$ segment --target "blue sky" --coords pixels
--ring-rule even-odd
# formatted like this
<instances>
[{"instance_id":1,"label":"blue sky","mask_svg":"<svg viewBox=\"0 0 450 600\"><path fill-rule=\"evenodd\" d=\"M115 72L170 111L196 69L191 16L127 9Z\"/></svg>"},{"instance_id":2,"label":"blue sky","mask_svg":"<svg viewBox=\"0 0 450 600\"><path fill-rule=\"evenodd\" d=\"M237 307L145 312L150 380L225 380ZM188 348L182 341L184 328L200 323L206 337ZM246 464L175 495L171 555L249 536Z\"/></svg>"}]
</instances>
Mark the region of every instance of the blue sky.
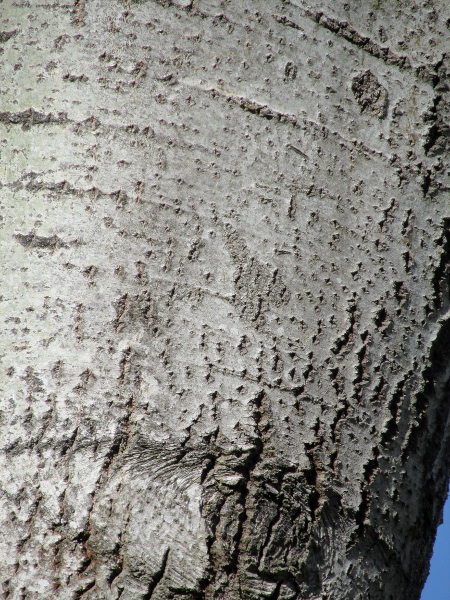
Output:
<instances>
[{"instance_id":1,"label":"blue sky","mask_svg":"<svg viewBox=\"0 0 450 600\"><path fill-rule=\"evenodd\" d=\"M428 578L421 596L421 600L450 600L450 499L447 500L444 510L444 520L443 524L439 526Z\"/></svg>"}]
</instances>

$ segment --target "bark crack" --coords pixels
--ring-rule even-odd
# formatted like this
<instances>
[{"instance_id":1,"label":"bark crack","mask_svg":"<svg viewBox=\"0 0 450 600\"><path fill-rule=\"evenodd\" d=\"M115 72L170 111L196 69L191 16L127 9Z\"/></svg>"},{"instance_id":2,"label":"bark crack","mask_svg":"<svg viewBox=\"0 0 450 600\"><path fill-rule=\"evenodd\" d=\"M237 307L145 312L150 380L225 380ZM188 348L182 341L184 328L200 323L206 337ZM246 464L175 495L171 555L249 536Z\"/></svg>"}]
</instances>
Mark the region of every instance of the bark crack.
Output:
<instances>
[{"instance_id":1,"label":"bark crack","mask_svg":"<svg viewBox=\"0 0 450 600\"><path fill-rule=\"evenodd\" d=\"M152 597L156 589L162 580L166 572L169 557L170 549L169 547L164 553L161 566L159 570L154 574L152 582L149 584L148 589L146 593L143 597L143 600L151 600Z\"/></svg>"}]
</instances>

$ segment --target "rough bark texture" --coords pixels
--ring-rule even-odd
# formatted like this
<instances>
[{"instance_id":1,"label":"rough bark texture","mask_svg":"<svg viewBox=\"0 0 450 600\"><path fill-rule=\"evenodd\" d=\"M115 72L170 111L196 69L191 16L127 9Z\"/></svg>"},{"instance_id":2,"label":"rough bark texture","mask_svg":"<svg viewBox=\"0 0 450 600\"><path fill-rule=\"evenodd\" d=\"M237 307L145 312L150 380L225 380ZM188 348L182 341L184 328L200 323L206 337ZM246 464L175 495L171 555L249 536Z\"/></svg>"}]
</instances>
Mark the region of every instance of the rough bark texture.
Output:
<instances>
[{"instance_id":1,"label":"rough bark texture","mask_svg":"<svg viewBox=\"0 0 450 600\"><path fill-rule=\"evenodd\" d=\"M46 3L5 0L0 3L1 297L0 580L3 599L167 600L314 599L412 600L420 596L449 475L450 299L450 220L448 146L450 11L447 0L288 1L218 0L139 1L85 0Z\"/></svg>"}]
</instances>

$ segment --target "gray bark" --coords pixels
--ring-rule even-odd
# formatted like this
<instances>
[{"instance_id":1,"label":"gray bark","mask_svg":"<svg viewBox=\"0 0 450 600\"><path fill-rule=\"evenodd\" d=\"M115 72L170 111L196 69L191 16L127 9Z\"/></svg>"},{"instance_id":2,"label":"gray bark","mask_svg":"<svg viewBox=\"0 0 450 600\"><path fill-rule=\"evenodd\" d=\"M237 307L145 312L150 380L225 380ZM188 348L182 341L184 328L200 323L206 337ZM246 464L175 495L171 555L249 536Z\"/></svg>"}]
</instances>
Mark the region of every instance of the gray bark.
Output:
<instances>
[{"instance_id":1,"label":"gray bark","mask_svg":"<svg viewBox=\"0 0 450 600\"><path fill-rule=\"evenodd\" d=\"M6 0L0 3L1 298L0 577L2 598L162 600L315 599L407 600L420 598L449 476L450 279L450 207L448 189L448 54L450 13L447 0L318 1L195 0L122 2L107 0L44 3Z\"/></svg>"}]
</instances>

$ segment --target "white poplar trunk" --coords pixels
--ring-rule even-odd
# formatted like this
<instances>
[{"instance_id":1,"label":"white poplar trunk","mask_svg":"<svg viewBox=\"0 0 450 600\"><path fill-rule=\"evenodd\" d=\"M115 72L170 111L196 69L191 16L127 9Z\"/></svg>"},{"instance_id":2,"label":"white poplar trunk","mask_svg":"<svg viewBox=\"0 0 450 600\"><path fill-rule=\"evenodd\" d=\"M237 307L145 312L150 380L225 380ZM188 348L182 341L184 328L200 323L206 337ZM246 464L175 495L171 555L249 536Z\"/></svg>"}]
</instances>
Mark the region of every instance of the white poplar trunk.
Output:
<instances>
[{"instance_id":1,"label":"white poplar trunk","mask_svg":"<svg viewBox=\"0 0 450 600\"><path fill-rule=\"evenodd\" d=\"M448 151L450 10L447 0L411 1L163 0L159 1L75 0L42 2L3 0L0 4L0 243L2 264L0 298L0 594L5 599L203 600L415 600L420 596L446 492L450 465L449 423L450 335L450 217Z\"/></svg>"}]
</instances>

